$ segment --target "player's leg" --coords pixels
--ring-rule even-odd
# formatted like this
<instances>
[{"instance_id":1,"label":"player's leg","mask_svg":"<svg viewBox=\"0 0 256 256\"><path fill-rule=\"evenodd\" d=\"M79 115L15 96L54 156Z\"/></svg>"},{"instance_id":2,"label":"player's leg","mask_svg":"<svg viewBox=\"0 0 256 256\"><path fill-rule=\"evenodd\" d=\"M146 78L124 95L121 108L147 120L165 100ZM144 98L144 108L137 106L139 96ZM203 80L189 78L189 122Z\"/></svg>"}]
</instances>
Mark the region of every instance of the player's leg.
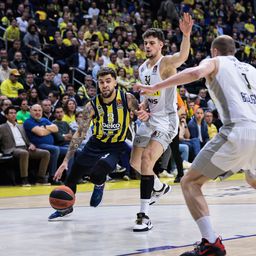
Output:
<instances>
[{"instance_id":1,"label":"player's leg","mask_svg":"<svg viewBox=\"0 0 256 256\"><path fill-rule=\"evenodd\" d=\"M144 150L142 154L141 163L141 179L140 192L141 204L140 211L137 215L136 225L134 226L133 231L135 232L148 231L153 227L149 218L148 215L150 201L154 185L154 176L153 168L156 162L163 152L163 148L161 144L157 141L151 140ZM161 186L162 188L162 183Z\"/></svg>"},{"instance_id":2,"label":"player's leg","mask_svg":"<svg viewBox=\"0 0 256 256\"><path fill-rule=\"evenodd\" d=\"M252 188L256 189L256 172L254 175L252 172L248 171L245 172L245 177L247 182Z\"/></svg>"}]
</instances>

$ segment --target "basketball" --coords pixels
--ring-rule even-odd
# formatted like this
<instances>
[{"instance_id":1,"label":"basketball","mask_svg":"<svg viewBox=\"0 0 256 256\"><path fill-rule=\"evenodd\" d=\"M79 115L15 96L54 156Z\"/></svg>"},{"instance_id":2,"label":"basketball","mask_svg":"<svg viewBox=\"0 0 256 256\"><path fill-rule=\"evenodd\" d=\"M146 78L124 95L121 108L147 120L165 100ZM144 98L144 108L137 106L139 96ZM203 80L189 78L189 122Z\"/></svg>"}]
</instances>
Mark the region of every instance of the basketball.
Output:
<instances>
[{"instance_id":1,"label":"basketball","mask_svg":"<svg viewBox=\"0 0 256 256\"><path fill-rule=\"evenodd\" d=\"M71 189L68 187L63 185L56 188L50 193L49 198L50 205L55 209L58 210L64 210L73 206L75 202L75 195Z\"/></svg>"}]
</instances>

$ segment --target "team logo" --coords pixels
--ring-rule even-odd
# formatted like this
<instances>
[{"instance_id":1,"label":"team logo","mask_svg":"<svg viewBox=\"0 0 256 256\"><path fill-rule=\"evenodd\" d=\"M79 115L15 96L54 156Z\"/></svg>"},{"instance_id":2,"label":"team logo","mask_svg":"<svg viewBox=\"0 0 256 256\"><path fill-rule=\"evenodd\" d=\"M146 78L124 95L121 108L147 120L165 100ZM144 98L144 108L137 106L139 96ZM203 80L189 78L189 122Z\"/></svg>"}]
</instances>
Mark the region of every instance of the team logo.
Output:
<instances>
[{"instance_id":1,"label":"team logo","mask_svg":"<svg viewBox=\"0 0 256 256\"><path fill-rule=\"evenodd\" d=\"M103 109L101 105L98 105L97 108L99 114L101 117L104 113Z\"/></svg>"},{"instance_id":2,"label":"team logo","mask_svg":"<svg viewBox=\"0 0 256 256\"><path fill-rule=\"evenodd\" d=\"M155 65L152 71L152 75L154 75L158 72L157 71L158 66L156 65Z\"/></svg>"},{"instance_id":3,"label":"team logo","mask_svg":"<svg viewBox=\"0 0 256 256\"><path fill-rule=\"evenodd\" d=\"M123 108L122 100L121 99L117 99L116 104L117 102L117 107L118 109Z\"/></svg>"}]
</instances>

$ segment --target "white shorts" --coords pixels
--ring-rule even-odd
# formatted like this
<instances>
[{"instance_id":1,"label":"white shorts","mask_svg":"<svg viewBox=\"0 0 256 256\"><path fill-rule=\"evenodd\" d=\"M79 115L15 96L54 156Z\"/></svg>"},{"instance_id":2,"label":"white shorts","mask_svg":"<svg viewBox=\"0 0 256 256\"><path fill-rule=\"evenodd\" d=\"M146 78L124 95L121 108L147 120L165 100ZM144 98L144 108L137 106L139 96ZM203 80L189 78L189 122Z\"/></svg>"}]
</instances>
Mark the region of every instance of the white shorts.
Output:
<instances>
[{"instance_id":1,"label":"white shorts","mask_svg":"<svg viewBox=\"0 0 256 256\"><path fill-rule=\"evenodd\" d=\"M244 170L245 172L249 172L250 176L256 178L256 158L255 154L256 146L256 126L252 128L252 125L247 123L248 124L234 124L227 126L221 128L220 133L215 136L212 140L207 143L197 156L193 162L191 168L203 174L203 175L213 179L219 177L222 179L226 178L239 171Z\"/></svg>"},{"instance_id":2,"label":"white shorts","mask_svg":"<svg viewBox=\"0 0 256 256\"><path fill-rule=\"evenodd\" d=\"M166 131L162 131L161 128L157 127L149 126L145 123L143 121L139 127L136 133L133 143L134 146L145 148L148 144L150 140L154 140L159 142L162 146L164 151L167 149L168 145L172 142L173 138L177 135L178 127L177 123L175 122L172 123L168 132Z\"/></svg>"}]
</instances>

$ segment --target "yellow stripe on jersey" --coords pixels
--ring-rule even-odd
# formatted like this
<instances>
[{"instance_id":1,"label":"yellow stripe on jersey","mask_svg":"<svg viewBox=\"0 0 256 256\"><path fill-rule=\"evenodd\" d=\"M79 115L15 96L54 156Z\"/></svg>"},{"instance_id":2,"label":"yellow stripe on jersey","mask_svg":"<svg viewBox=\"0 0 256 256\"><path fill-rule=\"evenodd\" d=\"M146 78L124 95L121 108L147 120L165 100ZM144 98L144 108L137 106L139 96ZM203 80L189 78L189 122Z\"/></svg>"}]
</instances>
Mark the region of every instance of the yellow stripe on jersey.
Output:
<instances>
[{"instance_id":1,"label":"yellow stripe on jersey","mask_svg":"<svg viewBox=\"0 0 256 256\"><path fill-rule=\"evenodd\" d=\"M115 99L112 103L108 104L104 104L101 100L99 95L96 96L93 101L95 110L95 117L93 120L93 134L95 137L103 142L113 143L117 142L121 142L125 140L128 129L130 122L130 114L127 105L125 94L119 90L116 90L117 94Z\"/></svg>"}]
</instances>

